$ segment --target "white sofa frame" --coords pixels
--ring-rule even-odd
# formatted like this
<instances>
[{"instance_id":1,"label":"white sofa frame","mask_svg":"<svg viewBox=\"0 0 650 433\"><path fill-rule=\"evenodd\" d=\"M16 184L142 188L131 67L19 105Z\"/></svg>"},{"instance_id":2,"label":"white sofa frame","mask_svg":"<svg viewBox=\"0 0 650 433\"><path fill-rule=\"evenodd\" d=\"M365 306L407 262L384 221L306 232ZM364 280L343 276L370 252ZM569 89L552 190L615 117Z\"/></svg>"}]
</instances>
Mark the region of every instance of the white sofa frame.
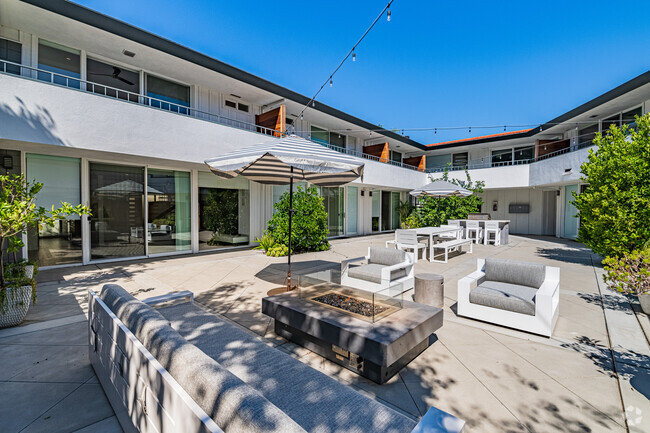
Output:
<instances>
[{"instance_id":1,"label":"white sofa frame","mask_svg":"<svg viewBox=\"0 0 650 433\"><path fill-rule=\"evenodd\" d=\"M384 266L381 272L381 283L376 283L369 281L350 277L348 274L350 264L355 262L368 261L370 258L370 246L368 249L368 255L341 261L341 285L350 287L375 293L386 289L395 284L403 284L402 291L411 290L414 286L414 254L409 252L405 252L406 257L406 261L390 266ZM391 272L402 269L407 269L407 276L391 280L390 278Z\"/></svg>"},{"instance_id":2,"label":"white sofa frame","mask_svg":"<svg viewBox=\"0 0 650 433\"><path fill-rule=\"evenodd\" d=\"M223 433L223 431L214 421L189 395L109 308L93 290L89 290L89 310L88 314L89 356L92 365L122 428L126 433L139 432L174 433L178 432ZM150 299L145 302L150 305L185 298L192 298L192 292L182 292Z\"/></svg>"},{"instance_id":3,"label":"white sofa frame","mask_svg":"<svg viewBox=\"0 0 650 433\"><path fill-rule=\"evenodd\" d=\"M559 315L560 271L558 267L545 266L545 279L535 296L535 316L469 303L470 291L485 281L485 259L477 259L477 270L458 281L458 290L457 311L458 315L520 330L544 336L551 337Z\"/></svg>"}]
</instances>

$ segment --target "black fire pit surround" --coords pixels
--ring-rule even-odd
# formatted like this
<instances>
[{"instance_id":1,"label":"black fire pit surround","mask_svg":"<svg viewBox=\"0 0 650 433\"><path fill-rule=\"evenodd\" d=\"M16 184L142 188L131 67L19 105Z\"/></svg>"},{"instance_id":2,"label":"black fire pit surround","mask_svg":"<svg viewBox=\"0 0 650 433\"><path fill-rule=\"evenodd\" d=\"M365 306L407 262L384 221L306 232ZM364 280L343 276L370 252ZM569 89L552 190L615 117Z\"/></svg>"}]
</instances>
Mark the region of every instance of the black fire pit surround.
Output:
<instances>
[{"instance_id":1,"label":"black fire pit surround","mask_svg":"<svg viewBox=\"0 0 650 433\"><path fill-rule=\"evenodd\" d=\"M371 323L327 306L301 298L296 291L262 298L262 313L275 319L275 333L316 353L358 374L380 384L385 383L435 341L434 332L443 325L443 310L435 307L404 301L401 309L378 321Z\"/></svg>"}]
</instances>

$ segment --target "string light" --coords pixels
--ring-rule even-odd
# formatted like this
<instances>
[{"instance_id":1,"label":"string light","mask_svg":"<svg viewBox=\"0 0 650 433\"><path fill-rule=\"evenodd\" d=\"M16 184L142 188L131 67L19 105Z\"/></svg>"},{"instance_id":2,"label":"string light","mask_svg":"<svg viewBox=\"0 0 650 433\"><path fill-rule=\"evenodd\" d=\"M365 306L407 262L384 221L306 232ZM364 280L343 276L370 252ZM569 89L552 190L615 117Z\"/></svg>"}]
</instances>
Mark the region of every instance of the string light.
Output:
<instances>
[{"instance_id":1,"label":"string light","mask_svg":"<svg viewBox=\"0 0 650 433\"><path fill-rule=\"evenodd\" d=\"M390 22L391 20L391 14L390 5L389 3L387 10L387 21Z\"/></svg>"},{"instance_id":2,"label":"string light","mask_svg":"<svg viewBox=\"0 0 650 433\"><path fill-rule=\"evenodd\" d=\"M504 128L503 131L506 132L506 127L504 124Z\"/></svg>"},{"instance_id":3,"label":"string light","mask_svg":"<svg viewBox=\"0 0 650 433\"><path fill-rule=\"evenodd\" d=\"M312 107L315 107L315 100L329 81L330 87L333 87L333 77L339 70L350 56L352 56L352 62L356 61L356 54L355 50L377 23L386 11L387 13L388 21L390 21L390 6L394 0L390 0L380 13L366 30L356 43L352 47L345 57L341 61L334 71L330 74L328 78L320 87L311 99ZM301 117L304 112L309 106L309 101L302 109L300 113Z\"/></svg>"}]
</instances>

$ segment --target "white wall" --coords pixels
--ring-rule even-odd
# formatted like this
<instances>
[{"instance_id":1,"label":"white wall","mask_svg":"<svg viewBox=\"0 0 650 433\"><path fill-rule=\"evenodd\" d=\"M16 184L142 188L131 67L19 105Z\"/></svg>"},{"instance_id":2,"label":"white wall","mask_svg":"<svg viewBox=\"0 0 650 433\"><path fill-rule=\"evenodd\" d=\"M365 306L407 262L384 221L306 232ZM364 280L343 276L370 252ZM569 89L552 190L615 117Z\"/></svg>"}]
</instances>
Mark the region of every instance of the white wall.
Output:
<instances>
[{"instance_id":1,"label":"white wall","mask_svg":"<svg viewBox=\"0 0 650 433\"><path fill-rule=\"evenodd\" d=\"M473 169L469 170L472 181L485 181L485 189L504 188L525 187L529 186L529 169L530 165L517 165L515 166L494 167L481 169ZM461 180L466 180L466 176L464 171L454 171L449 173L449 177Z\"/></svg>"},{"instance_id":2,"label":"white wall","mask_svg":"<svg viewBox=\"0 0 650 433\"><path fill-rule=\"evenodd\" d=\"M530 185L534 186L552 184L578 183L581 177L580 170L581 164L587 161L590 147L576 151L564 154L530 164Z\"/></svg>"},{"instance_id":3,"label":"white wall","mask_svg":"<svg viewBox=\"0 0 650 433\"><path fill-rule=\"evenodd\" d=\"M543 232L543 224L542 219L544 214L543 203L543 190L530 188L514 188L510 189L488 190L482 194L484 204L482 211L490 214L492 219L501 219L510 220L510 233L519 234L528 234L541 235ZM525 214L509 214L509 204L529 204L529 213ZM496 212L492 211L495 200L497 203L498 210Z\"/></svg>"},{"instance_id":4,"label":"white wall","mask_svg":"<svg viewBox=\"0 0 650 433\"><path fill-rule=\"evenodd\" d=\"M267 136L114 99L3 74L0 78L0 138L84 149L97 150L191 162L202 162L206 159L226 152L272 139Z\"/></svg>"},{"instance_id":5,"label":"white wall","mask_svg":"<svg viewBox=\"0 0 650 433\"><path fill-rule=\"evenodd\" d=\"M411 190L418 188L424 185L428 182L428 175L423 172L407 169L381 162L370 160L363 158L358 158L359 161L365 163L363 181L359 180L352 183L352 185L365 186L372 186L381 188Z\"/></svg>"}]
</instances>

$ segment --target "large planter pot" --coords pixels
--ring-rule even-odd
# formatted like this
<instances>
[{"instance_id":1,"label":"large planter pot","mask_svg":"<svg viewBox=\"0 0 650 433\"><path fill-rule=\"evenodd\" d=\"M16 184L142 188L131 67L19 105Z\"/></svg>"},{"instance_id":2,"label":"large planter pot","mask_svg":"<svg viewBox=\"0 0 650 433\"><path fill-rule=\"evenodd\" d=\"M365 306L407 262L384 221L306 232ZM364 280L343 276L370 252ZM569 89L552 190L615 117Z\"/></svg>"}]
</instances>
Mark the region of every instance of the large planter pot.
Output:
<instances>
[{"instance_id":1,"label":"large planter pot","mask_svg":"<svg viewBox=\"0 0 650 433\"><path fill-rule=\"evenodd\" d=\"M644 313L650 315L650 293L646 293L644 294L639 294L638 297L641 308Z\"/></svg>"},{"instance_id":2,"label":"large planter pot","mask_svg":"<svg viewBox=\"0 0 650 433\"><path fill-rule=\"evenodd\" d=\"M0 328L5 328L15 326L23 322L31 304L32 296L32 285L25 285L27 286L15 287L10 287L6 289L5 298L0 308Z\"/></svg>"}]
</instances>

